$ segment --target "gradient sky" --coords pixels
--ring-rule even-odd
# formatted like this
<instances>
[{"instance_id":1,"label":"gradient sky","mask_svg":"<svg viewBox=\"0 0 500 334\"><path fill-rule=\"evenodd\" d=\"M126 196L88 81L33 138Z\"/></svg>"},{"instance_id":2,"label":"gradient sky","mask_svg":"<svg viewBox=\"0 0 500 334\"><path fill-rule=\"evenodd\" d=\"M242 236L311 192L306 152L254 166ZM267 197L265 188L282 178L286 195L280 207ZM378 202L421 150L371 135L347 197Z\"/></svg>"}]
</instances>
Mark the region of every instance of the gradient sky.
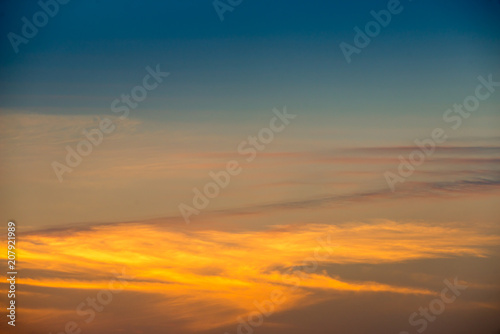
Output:
<instances>
[{"instance_id":1,"label":"gradient sky","mask_svg":"<svg viewBox=\"0 0 500 334\"><path fill-rule=\"evenodd\" d=\"M268 300L274 289L284 290L285 299L254 333L417 333L407 318L440 295L445 279L466 282L469 288L426 328L425 333L498 334L500 305L500 231L499 227L500 87L454 130L443 118L444 112L475 93L480 76L500 81L500 4L496 1L400 1L404 9L348 64L338 44L353 43L355 26L364 27L372 18L369 11L387 9L387 1L244 1L220 20L211 1L70 1L26 44L21 44L17 54L6 36L11 32L20 34L24 15L30 19L40 8L36 1L0 1L0 219L17 221L19 231L19 333L60 333L68 321L76 321L85 333L237 333L239 316L245 318L256 310L254 302ZM221 171L231 159L239 162L243 170L187 225L179 211L180 203L192 205L193 191L211 181L209 173ZM417 148L414 141L430 138L434 128L443 128L448 138L393 193L386 183L385 172L397 172L400 156L407 157ZM52 166L54 161L64 163L67 145L73 148L106 117L117 127L60 183ZM113 101L142 83L148 67L157 67L170 74L123 120L110 109ZM250 163L238 151L239 144L269 125L274 109L297 115ZM95 297L123 268L129 277L123 291L89 323L74 311L88 297ZM331 241L318 247L329 254L310 272L304 273L303 261L314 256L319 240ZM282 279L291 273L300 277L298 285ZM6 299L6 284L0 284L2 302ZM2 321L0 332L12 330Z\"/></svg>"}]
</instances>

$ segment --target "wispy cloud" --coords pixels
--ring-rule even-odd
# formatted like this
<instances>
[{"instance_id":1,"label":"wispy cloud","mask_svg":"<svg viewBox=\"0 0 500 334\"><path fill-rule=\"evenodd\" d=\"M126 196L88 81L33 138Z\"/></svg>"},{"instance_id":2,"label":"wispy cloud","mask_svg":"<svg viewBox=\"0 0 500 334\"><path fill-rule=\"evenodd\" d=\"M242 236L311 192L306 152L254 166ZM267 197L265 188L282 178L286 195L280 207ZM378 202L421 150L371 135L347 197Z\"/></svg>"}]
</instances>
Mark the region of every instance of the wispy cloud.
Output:
<instances>
[{"instance_id":1,"label":"wispy cloud","mask_svg":"<svg viewBox=\"0 0 500 334\"><path fill-rule=\"evenodd\" d=\"M20 292L28 300L36 297L22 291L30 291L51 296L43 306L39 304L34 314L52 314L49 318L53 320L63 318L68 314L56 304L64 295L102 289L108 285L110 273L117 268L126 267L128 274L135 277L126 288L127 292L145 296L134 300L134 305L123 312L137 312L151 302L150 296L156 295L154 311L157 316L166 317L174 324L193 314L197 316L181 326L184 330L195 331L219 327L233 323L237 316L246 314L254 309L254 302L268 299L272 290L278 287L289 288L294 284L283 280L283 276L303 265L305 260L312 257L318 247L331 255L320 261L320 269L302 279L298 288L287 290L286 302L276 310L280 312L324 300L321 294L311 294L312 291L412 294L433 294L427 289L415 286L392 285L374 281L349 281L338 275L328 275L325 270L330 264L371 264L396 263L413 260L464 256L481 257L489 256L487 247L499 243L499 237L465 228L382 221L372 224L353 223L337 226L310 224L295 226L278 226L262 231L233 232L205 229L183 231L156 224L137 223L125 224L110 224L34 232L24 235L19 251L23 274L20 283L24 287ZM47 318L39 317L39 326L48 326Z\"/></svg>"}]
</instances>

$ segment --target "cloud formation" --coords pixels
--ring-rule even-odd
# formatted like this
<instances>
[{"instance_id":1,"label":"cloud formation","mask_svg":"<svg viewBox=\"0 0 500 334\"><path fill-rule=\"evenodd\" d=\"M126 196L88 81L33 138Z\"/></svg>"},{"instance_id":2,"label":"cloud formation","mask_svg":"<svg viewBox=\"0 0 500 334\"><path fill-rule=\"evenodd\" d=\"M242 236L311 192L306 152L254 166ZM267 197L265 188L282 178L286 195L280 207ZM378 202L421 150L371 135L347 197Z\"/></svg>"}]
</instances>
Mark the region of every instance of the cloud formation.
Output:
<instances>
[{"instance_id":1,"label":"cloud formation","mask_svg":"<svg viewBox=\"0 0 500 334\"><path fill-rule=\"evenodd\" d=\"M285 302L277 307L277 313L318 303L342 293L390 293L400 295L433 295L431 290L417 286L394 285L375 281L351 281L338 275L327 274L330 265L363 264L388 264L418 260L457 257L488 257L488 247L500 243L500 237L461 227L418 224L381 221L373 224L354 223L337 226L317 224L306 224L295 226L279 226L259 231L232 232L206 229L187 231L168 228L164 225L140 223L99 225L88 227L32 232L23 237L19 251L23 274L20 291L25 301L20 312L33 315L37 326L51 330L50 325L60 323L72 315L66 311L79 303L78 297L63 297L89 295L107 287L114 271L126 268L127 275L133 276L125 290L123 299L133 298L134 307L122 311L139 318L147 317L146 310L166 319L184 333L198 332L234 324L237 318L255 310L255 302L267 300L275 289L283 290ZM49 297L45 305L28 302L41 295ZM105 319L96 318L96 326Z\"/></svg>"}]
</instances>

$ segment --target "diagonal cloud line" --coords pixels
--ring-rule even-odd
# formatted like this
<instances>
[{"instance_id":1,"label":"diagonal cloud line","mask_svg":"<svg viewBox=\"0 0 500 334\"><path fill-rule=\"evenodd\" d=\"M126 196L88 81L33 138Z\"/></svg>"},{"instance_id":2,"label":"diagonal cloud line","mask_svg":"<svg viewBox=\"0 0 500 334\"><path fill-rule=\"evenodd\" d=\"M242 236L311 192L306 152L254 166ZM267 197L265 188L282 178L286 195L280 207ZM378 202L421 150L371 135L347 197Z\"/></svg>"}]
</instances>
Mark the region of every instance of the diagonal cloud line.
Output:
<instances>
[{"instance_id":1,"label":"diagonal cloud line","mask_svg":"<svg viewBox=\"0 0 500 334\"><path fill-rule=\"evenodd\" d=\"M493 172L497 178L489 179L491 178L480 177L472 179L465 179L458 181L439 182L427 183L415 183L416 187L408 187L407 190L397 194L392 193L389 189L381 188L378 190L341 195L330 195L303 200L285 201L233 209L212 210L211 213L227 213L242 214L259 213L265 211L284 209L302 209L331 204L343 205L370 199L390 198L404 198L419 197L423 195L436 194L448 195L450 193L476 192L482 189L488 190L500 186L500 172Z\"/></svg>"},{"instance_id":2,"label":"diagonal cloud line","mask_svg":"<svg viewBox=\"0 0 500 334\"><path fill-rule=\"evenodd\" d=\"M247 215L279 210L304 209L325 206L333 207L347 205L364 201L382 199L393 199L414 198L432 195L437 196L445 196L465 194L471 192L480 192L494 190L500 187L500 171L489 171L484 173L489 177L482 176L454 181L445 181L421 183L416 182L407 184L410 185L396 194L384 187L377 190L339 195L327 195L301 200L293 200L262 204L250 206L234 208L210 210L206 212L207 216L230 215ZM71 224L71 226L47 228L40 230L26 231L24 235L30 235L58 233L66 233L70 234L77 231L88 231L101 226L108 226L133 224L137 224L140 222L135 220L117 223L115 222L86 223L86 222ZM172 215L141 221L141 223L148 222L155 224L165 225L165 223L171 223L173 229L179 221L183 222L182 216L178 215ZM162 222L156 222L161 218Z\"/></svg>"}]
</instances>

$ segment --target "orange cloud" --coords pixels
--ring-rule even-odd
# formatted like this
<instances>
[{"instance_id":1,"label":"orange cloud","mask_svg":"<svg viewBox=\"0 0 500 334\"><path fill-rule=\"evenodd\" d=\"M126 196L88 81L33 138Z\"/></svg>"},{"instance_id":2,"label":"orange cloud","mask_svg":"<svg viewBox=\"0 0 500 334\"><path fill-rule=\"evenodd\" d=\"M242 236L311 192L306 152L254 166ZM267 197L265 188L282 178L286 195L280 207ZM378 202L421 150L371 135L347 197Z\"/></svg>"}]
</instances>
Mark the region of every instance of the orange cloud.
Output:
<instances>
[{"instance_id":1,"label":"orange cloud","mask_svg":"<svg viewBox=\"0 0 500 334\"><path fill-rule=\"evenodd\" d=\"M127 274L135 277L125 288L128 292L165 296L156 305L157 312L167 314L170 319L183 320L191 316L187 329L193 331L215 328L234 323L236 318L256 310L254 303L269 300L276 289L283 292L284 303L275 306L278 312L316 303L327 297L312 293L316 291L343 292L389 292L399 294L433 294L429 290L408 286L396 286L369 281L355 282L328 275L324 269L329 264L363 263L380 264L427 258L437 258L468 255L479 257L487 256L486 246L500 243L500 238L460 228L411 224L398 224L389 220L373 224L349 224L338 226L311 224L299 226L278 226L265 231L229 232L210 230L182 232L164 228L159 225L132 224L103 225L84 230L72 230L43 233L34 233L24 236L19 248L20 270L31 275L21 275L19 283L26 286L45 288L59 288L79 291L106 289L113 271L122 267L127 268Z\"/></svg>"}]
</instances>

